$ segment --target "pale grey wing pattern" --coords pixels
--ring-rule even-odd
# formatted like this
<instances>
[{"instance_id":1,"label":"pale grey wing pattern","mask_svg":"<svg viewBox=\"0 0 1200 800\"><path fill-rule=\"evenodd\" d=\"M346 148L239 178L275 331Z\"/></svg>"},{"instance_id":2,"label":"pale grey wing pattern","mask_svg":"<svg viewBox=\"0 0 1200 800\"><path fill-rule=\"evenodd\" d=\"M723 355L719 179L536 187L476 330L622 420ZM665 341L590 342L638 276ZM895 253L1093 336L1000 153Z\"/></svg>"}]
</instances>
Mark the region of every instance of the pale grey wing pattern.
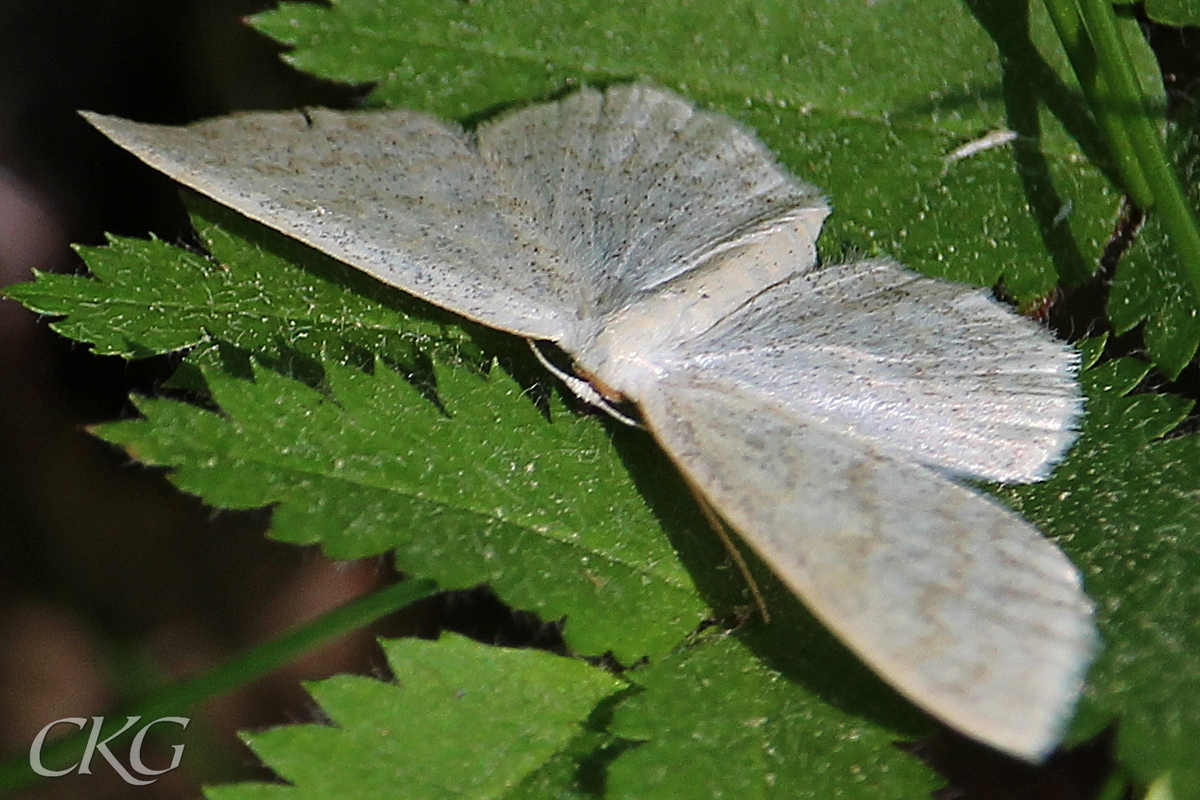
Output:
<instances>
[{"instance_id":1,"label":"pale grey wing pattern","mask_svg":"<svg viewBox=\"0 0 1200 800\"><path fill-rule=\"evenodd\" d=\"M642 83L600 90L584 89L556 102L531 106L478 127L479 150L497 174L513 176L507 181L522 188L514 193L531 198L529 210L566 250L588 294L579 298L582 313L599 316L637 301L639 296L680 277L720 252L768 230L788 229L808 253L808 263L773 264L775 270L759 275L754 287L757 291L815 262L815 239L829 210L818 189L788 174L755 135L726 116L698 110L677 95Z\"/></svg>"},{"instance_id":2,"label":"pale grey wing pattern","mask_svg":"<svg viewBox=\"0 0 1200 800\"><path fill-rule=\"evenodd\" d=\"M884 454L863 440L833 432L811 420L707 382L700 375L681 373L667 377L657 392L639 400L648 426L688 478L815 614L901 693L954 727L1001 750L1035 761L1055 746L1076 699L1096 641L1090 603L1081 590L1079 575L1063 553L1010 510L928 468Z\"/></svg>"},{"instance_id":3,"label":"pale grey wing pattern","mask_svg":"<svg viewBox=\"0 0 1200 800\"><path fill-rule=\"evenodd\" d=\"M536 221L521 217L523 201L495 181L462 128L414 111L338 112L314 109L310 112L254 113L209 120L181 128L143 124L89 113L84 116L108 137L154 168L223 204L421 298L491 326L525 336L558 340L577 315L570 267Z\"/></svg>"},{"instance_id":4,"label":"pale grey wing pattern","mask_svg":"<svg viewBox=\"0 0 1200 800\"><path fill-rule=\"evenodd\" d=\"M1074 350L994 300L986 292L965 285L924 277L885 260L835 265L799 275L764 292L693 340L677 344L670 361L699 369L730 390L756 396L763 404L775 404L833 430L860 436L891 453L960 475L1007 482L1041 480L1074 440L1083 400L1075 377L1079 357Z\"/></svg>"}]
</instances>

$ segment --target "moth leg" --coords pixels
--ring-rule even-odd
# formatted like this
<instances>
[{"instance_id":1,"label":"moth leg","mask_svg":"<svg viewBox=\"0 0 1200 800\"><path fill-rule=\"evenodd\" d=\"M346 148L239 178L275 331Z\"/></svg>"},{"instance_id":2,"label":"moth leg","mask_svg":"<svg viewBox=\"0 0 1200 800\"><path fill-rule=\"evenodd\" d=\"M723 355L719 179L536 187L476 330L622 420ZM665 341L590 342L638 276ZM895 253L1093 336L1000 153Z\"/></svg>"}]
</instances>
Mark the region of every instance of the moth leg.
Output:
<instances>
[{"instance_id":1,"label":"moth leg","mask_svg":"<svg viewBox=\"0 0 1200 800\"><path fill-rule=\"evenodd\" d=\"M560 380L578 397L590 405L603 411L620 422L631 427L644 428L639 422L621 411L591 385L588 381L566 372L555 365L543 354L535 340L527 339L527 343L536 357L543 366Z\"/></svg>"},{"instance_id":2,"label":"moth leg","mask_svg":"<svg viewBox=\"0 0 1200 800\"><path fill-rule=\"evenodd\" d=\"M771 617L762 593L742 554L730 535L729 529L718 513L702 494L689 483L689 487L711 527L720 539L747 584L755 606L765 622L770 622ZM527 343L535 356L544 367L563 382L576 396L630 427L643 428L642 424L622 412L588 382L557 367L543 354L535 340L527 339Z\"/></svg>"},{"instance_id":3,"label":"moth leg","mask_svg":"<svg viewBox=\"0 0 1200 800\"><path fill-rule=\"evenodd\" d=\"M690 485L689 481L689 487L711 527L718 536L743 578L749 590L754 603L765 623L771 623L771 616L762 592L743 555L730 534L729 528L714 507L708 502L700 491Z\"/></svg>"}]
</instances>

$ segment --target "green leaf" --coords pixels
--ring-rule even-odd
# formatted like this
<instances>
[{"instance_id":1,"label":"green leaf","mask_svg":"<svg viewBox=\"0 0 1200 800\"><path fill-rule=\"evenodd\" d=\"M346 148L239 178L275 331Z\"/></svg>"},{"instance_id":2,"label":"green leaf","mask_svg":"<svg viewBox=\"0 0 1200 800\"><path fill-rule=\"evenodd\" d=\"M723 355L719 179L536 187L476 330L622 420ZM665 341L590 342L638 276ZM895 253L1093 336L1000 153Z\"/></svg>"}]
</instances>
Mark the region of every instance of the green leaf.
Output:
<instances>
[{"instance_id":1,"label":"green leaf","mask_svg":"<svg viewBox=\"0 0 1200 800\"><path fill-rule=\"evenodd\" d=\"M246 736L247 743L275 771L293 785L244 784L207 789L207 796L216 800L283 798L355 798L419 800L459 797L476 799L526 797L518 788L559 755L575 746L595 705L622 685L609 674L578 661L531 650L513 650L482 645L447 635L435 643L413 639L383 642L395 681L388 682L357 676L339 676L310 685L310 692L330 721L328 725L292 725Z\"/></svg>"},{"instance_id":2,"label":"green leaf","mask_svg":"<svg viewBox=\"0 0 1200 800\"><path fill-rule=\"evenodd\" d=\"M1185 272L1158 216L1151 212L1129 251L1118 267L1113 283L1109 303L1109 312L1116 333L1123 333L1144 322L1144 337L1147 353L1163 373L1173 379L1193 360L1200 345L1200 319L1192 289L1183 279ZM1188 117L1172 126L1170 139L1173 156L1194 213L1200 213L1200 112L1193 111Z\"/></svg>"},{"instance_id":3,"label":"green leaf","mask_svg":"<svg viewBox=\"0 0 1200 800\"><path fill-rule=\"evenodd\" d=\"M124 447L145 463L173 467L172 482L214 506L229 508L275 507L271 536L299 544L320 543L331 557L349 560L395 549L397 566L408 574L432 578L445 587L469 587L488 581L508 602L551 619L568 617L567 638L578 652L598 654L610 649L627 660L667 650L700 622L707 609L601 427L593 420L558 413L550 425L515 383L496 373L487 381L458 368L438 371L439 392L449 417L393 371L380 367L372 375L326 361L327 393L260 367L251 382L208 367L203 371L221 414L172 400L146 399L137 403L147 419L100 425L97 435ZM706 535L694 517L683 536ZM679 479L668 472L664 482L680 496ZM649 442L631 441L629 447L647 447Z\"/></svg>"},{"instance_id":4,"label":"green leaf","mask_svg":"<svg viewBox=\"0 0 1200 800\"><path fill-rule=\"evenodd\" d=\"M220 341L279 360L285 355L368 363L377 356L399 363L412 363L418 351L441 353L458 360L479 359L453 317L206 200L197 201L196 229L212 258L155 240L112 238L108 247L79 247L93 277L38 273L35 283L12 286L6 293L39 313L66 316L51 326L65 336L92 344L98 353L138 358Z\"/></svg>"},{"instance_id":5,"label":"green leaf","mask_svg":"<svg viewBox=\"0 0 1200 800\"><path fill-rule=\"evenodd\" d=\"M640 743L612 763L608 787L611 798L880 798L927 798L939 783L927 768L896 746L896 742L929 734L931 725L908 705L897 703L894 694L837 642L780 587L771 586L772 624L750 623L735 636L715 635L699 638L664 660L628 675L642 691L617 706L611 732Z\"/></svg>"},{"instance_id":6,"label":"green leaf","mask_svg":"<svg viewBox=\"0 0 1200 800\"><path fill-rule=\"evenodd\" d=\"M897 2L856 8L831 0L799 4L778 0L739 0L681 5L667 0L605 3L497 0L469 5L446 0L415 4L390 0L339 0L329 8L289 2L253 18L256 28L295 48L285 57L302 70L333 80L377 83L371 99L380 104L419 107L450 117L462 117L553 93L572 83L653 77L696 98L758 99L779 107L805 107L868 118L890 118L901 126L936 124L942 130L966 137L995 122L1002 72L990 31L1007 22L1014 36L1046 46L1056 41L1036 3L1032 18L1024 3ZM1047 46L1050 60L1043 67L1063 68L1062 55ZM878 80L881 55L887 58L888 81ZM1040 92L1063 92L1064 86L1043 86Z\"/></svg>"},{"instance_id":7,"label":"green leaf","mask_svg":"<svg viewBox=\"0 0 1200 800\"><path fill-rule=\"evenodd\" d=\"M1178 27L1191 26L1200 26L1200 6L1193 0L1147 0L1145 6L1147 16L1157 22Z\"/></svg>"},{"instance_id":8,"label":"green leaf","mask_svg":"<svg viewBox=\"0 0 1200 800\"><path fill-rule=\"evenodd\" d=\"M1085 376L1088 389L1088 413L1080 441L1049 482L1004 491L1023 514L1052 531L1084 573L1087 592L1096 600L1104 649L1091 673L1082 708L1076 722L1076 738L1094 734L1113 721L1118 723L1118 754L1125 770L1145 788L1163 771L1170 771L1176 798L1200 798L1200 648L1200 466L1200 436L1193 434L1160 439L1186 417L1193 403L1174 396L1125 393L1147 373L1147 364L1123 359L1091 370Z\"/></svg>"},{"instance_id":9,"label":"green leaf","mask_svg":"<svg viewBox=\"0 0 1200 800\"><path fill-rule=\"evenodd\" d=\"M791 170L830 192L837 210L821 245L828 256L849 248L889 254L929 274L987 284L1003 278L1010 291L1024 300L1047 294L1059 276L1076 283L1091 273L1106 240L1117 199L1102 172L1079 156L1104 153L1039 3L1028 13L1023 3L897 2L858 6L832 1L797 3L786 0L745 0L681 4L671 1L595 4L584 0L403 3L399 0L340 0L330 8L288 2L255 18L256 27L295 48L287 56L295 65L325 78L376 83L372 103L425 109L446 117L469 118L553 94L578 83L648 77L752 124ZM949 164L945 156L975 137L1006 127L1021 135L1014 144Z\"/></svg>"},{"instance_id":10,"label":"green leaf","mask_svg":"<svg viewBox=\"0 0 1200 800\"><path fill-rule=\"evenodd\" d=\"M568 800L572 798L596 798L602 795L606 777L605 770L608 763L625 749L625 743L614 740L608 733L586 732L577 737L530 775L509 794L510 800Z\"/></svg>"}]
</instances>

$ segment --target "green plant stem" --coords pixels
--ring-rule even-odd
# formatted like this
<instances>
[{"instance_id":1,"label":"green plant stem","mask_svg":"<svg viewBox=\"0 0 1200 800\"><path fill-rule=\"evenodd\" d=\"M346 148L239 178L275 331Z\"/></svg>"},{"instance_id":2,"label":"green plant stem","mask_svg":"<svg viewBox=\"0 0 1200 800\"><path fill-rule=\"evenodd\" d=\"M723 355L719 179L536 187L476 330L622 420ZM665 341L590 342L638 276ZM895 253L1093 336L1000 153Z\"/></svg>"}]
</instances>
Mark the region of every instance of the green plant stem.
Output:
<instances>
[{"instance_id":1,"label":"green plant stem","mask_svg":"<svg viewBox=\"0 0 1200 800\"><path fill-rule=\"evenodd\" d=\"M137 716L150 720L179 714L201 702L244 685L285 665L324 641L360 628L386 614L429 596L438 590L436 584L428 580L414 580L396 584L336 608L308 624L273 641L255 648L200 676L181 680L165 687L151 696L106 714L117 725L128 717ZM86 728L55 741L43 748L42 761L49 765L75 764L82 754L90 733ZM42 779L31 768L26 753L0 764L0 797L20 790ZM117 742L135 735L132 729Z\"/></svg>"},{"instance_id":2,"label":"green plant stem","mask_svg":"<svg viewBox=\"0 0 1200 800\"><path fill-rule=\"evenodd\" d=\"M1105 85L1111 88L1111 94L1102 100L1103 105L1097 113L1107 113L1103 106L1122 117L1128 136L1127 146L1131 146L1151 192L1147 203L1134 196L1135 201L1159 215L1185 274L1181 278L1190 285L1196 302L1200 305L1200 230L1191 211L1184 191L1144 101L1145 96L1116 23L1116 19L1108 0L1079 0L1079 10L1097 57L1097 64ZM1121 142L1111 142L1115 150Z\"/></svg>"},{"instance_id":3,"label":"green plant stem","mask_svg":"<svg viewBox=\"0 0 1200 800\"><path fill-rule=\"evenodd\" d=\"M1136 205L1144 208L1154 203L1154 194L1131 142L1125 118L1113 108L1110 99L1115 95L1105 73L1098 68L1096 53L1074 0L1043 0L1096 121L1108 143L1126 190Z\"/></svg>"}]
</instances>

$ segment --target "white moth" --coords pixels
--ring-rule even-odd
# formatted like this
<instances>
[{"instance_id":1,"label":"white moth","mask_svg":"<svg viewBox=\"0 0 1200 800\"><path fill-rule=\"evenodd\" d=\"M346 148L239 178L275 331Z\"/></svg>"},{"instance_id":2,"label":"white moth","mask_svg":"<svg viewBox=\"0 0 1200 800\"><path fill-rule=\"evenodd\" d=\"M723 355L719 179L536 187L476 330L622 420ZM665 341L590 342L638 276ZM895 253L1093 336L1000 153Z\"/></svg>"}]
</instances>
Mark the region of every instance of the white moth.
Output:
<instances>
[{"instance_id":1,"label":"white moth","mask_svg":"<svg viewBox=\"0 0 1200 800\"><path fill-rule=\"evenodd\" d=\"M420 298L497 329L559 345L605 397L630 399L659 443L712 506L840 638L900 692L962 732L1018 757L1039 761L1056 745L1076 699L1097 638L1078 572L1060 550L1014 513L957 479L1024 482L1042 479L1071 442L1081 409L1074 351L971 287L924 277L881 258L818 268L814 242L829 210L818 189L787 174L754 135L723 115L698 110L676 95L642 84L579 93L502 116L471 131L415 111L254 113L171 129L89 114L88 120L118 144L185 185Z\"/></svg>"}]
</instances>

